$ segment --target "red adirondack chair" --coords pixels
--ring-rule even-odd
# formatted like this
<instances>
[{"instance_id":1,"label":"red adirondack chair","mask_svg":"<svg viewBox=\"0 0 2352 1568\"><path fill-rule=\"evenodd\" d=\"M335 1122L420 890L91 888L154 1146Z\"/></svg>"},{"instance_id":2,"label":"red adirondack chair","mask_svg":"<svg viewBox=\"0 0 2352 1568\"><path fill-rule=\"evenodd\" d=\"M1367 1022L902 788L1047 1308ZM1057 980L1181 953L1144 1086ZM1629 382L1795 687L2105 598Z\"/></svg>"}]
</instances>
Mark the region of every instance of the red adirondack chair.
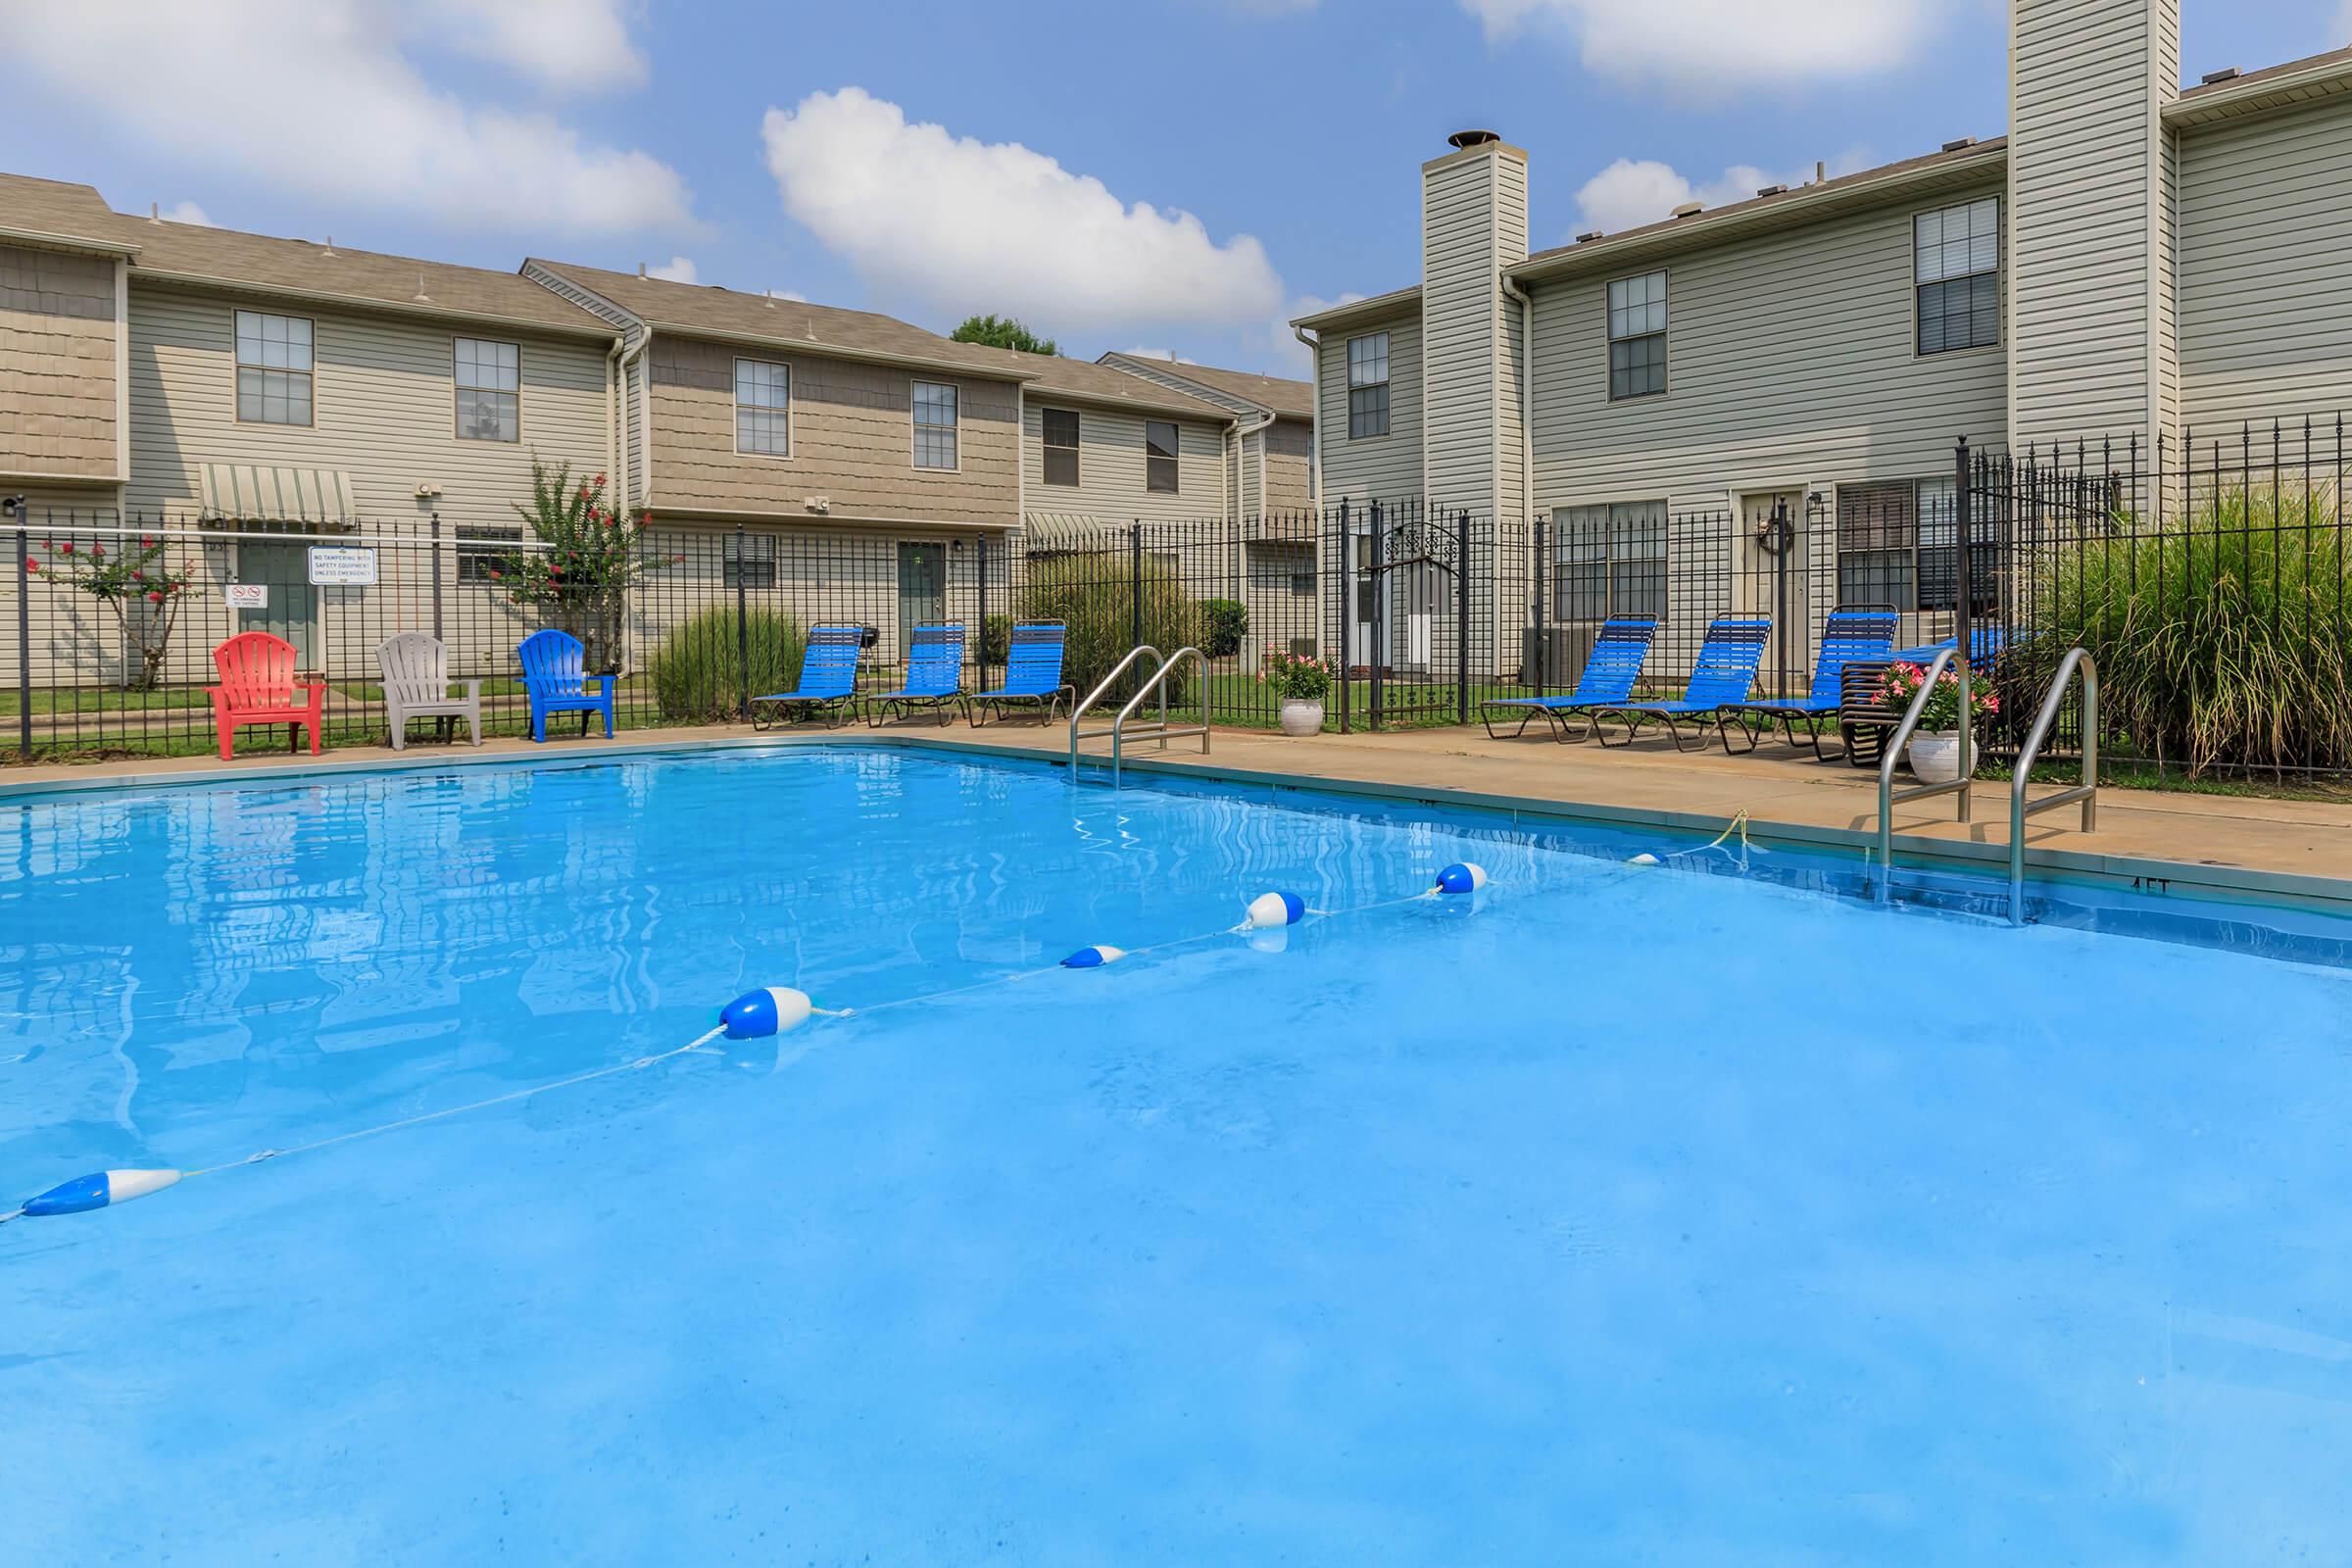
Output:
<instances>
[{"instance_id":1,"label":"red adirondack chair","mask_svg":"<svg viewBox=\"0 0 2352 1568\"><path fill-rule=\"evenodd\" d=\"M297 704L296 648L288 641L264 631L248 631L229 638L212 651L221 684L209 688L221 760L231 759L233 730L241 726L286 724L289 728L289 751L297 746L296 727L307 730L311 755L318 756L325 685L319 682L299 683L308 698Z\"/></svg>"}]
</instances>

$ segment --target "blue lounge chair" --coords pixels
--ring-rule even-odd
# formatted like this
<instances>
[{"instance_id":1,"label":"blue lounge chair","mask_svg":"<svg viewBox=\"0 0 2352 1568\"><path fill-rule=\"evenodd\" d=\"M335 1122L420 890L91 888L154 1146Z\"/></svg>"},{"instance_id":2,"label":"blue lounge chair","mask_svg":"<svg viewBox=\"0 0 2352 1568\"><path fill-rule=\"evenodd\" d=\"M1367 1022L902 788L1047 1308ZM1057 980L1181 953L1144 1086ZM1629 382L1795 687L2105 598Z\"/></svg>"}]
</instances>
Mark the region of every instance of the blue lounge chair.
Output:
<instances>
[{"instance_id":1,"label":"blue lounge chair","mask_svg":"<svg viewBox=\"0 0 2352 1568\"><path fill-rule=\"evenodd\" d=\"M1747 743L1740 749L1751 752L1777 721L1788 745L1796 746L1795 721L1837 717L1841 708L1843 671L1849 663L1884 663L1891 659L1898 615L1890 607L1836 610L1826 618L1808 694L1803 698L1755 700L1726 705L1718 732L1728 754L1734 749L1730 736L1737 730ZM1824 753L1820 725L1809 724L1808 735L1818 760L1829 761L1844 755Z\"/></svg>"},{"instance_id":2,"label":"blue lounge chair","mask_svg":"<svg viewBox=\"0 0 2352 1568\"><path fill-rule=\"evenodd\" d=\"M870 723L878 727L892 711L906 716L920 708L935 710L944 726L964 702L960 689L964 634L962 623L917 625L913 630L905 682L900 690L868 696L863 708Z\"/></svg>"},{"instance_id":3,"label":"blue lounge chair","mask_svg":"<svg viewBox=\"0 0 2352 1568\"><path fill-rule=\"evenodd\" d=\"M750 716L755 729L766 729L779 722L823 715L830 727L856 711L855 686L863 629L856 625L820 625L810 628L796 689L757 696L751 700Z\"/></svg>"},{"instance_id":4,"label":"blue lounge chair","mask_svg":"<svg viewBox=\"0 0 2352 1568\"><path fill-rule=\"evenodd\" d=\"M611 676L587 677L584 671L584 647L577 637L552 627L534 633L517 646L529 708L533 741L545 742L547 718L554 713L575 711L581 714L581 734L586 735L588 714L602 713L606 738L613 736L614 682ZM588 689L592 680L599 689Z\"/></svg>"},{"instance_id":5,"label":"blue lounge chair","mask_svg":"<svg viewBox=\"0 0 2352 1568\"><path fill-rule=\"evenodd\" d=\"M1772 621L1764 617L1719 617L1710 624L1684 697L1678 701L1617 704L1594 710L1590 718L1602 744L1631 744L1644 723L1663 720L1679 751L1691 749L1683 742L1681 720L1691 719L1697 732L1693 745L1703 747L1706 725L1721 722L1720 711L1730 705L1744 702L1750 693ZM1623 741L1611 743L1601 720L1613 713L1629 726Z\"/></svg>"},{"instance_id":6,"label":"blue lounge chair","mask_svg":"<svg viewBox=\"0 0 2352 1568\"><path fill-rule=\"evenodd\" d=\"M1051 723L1066 703L1074 703L1075 687L1062 680L1066 638L1066 624L1057 621L1016 623L1010 631L1004 683L999 688L975 694L966 705L973 722L978 725L984 710L1002 719L1011 708L1028 706L1038 711L1041 724Z\"/></svg>"},{"instance_id":7,"label":"blue lounge chair","mask_svg":"<svg viewBox=\"0 0 2352 1568\"><path fill-rule=\"evenodd\" d=\"M1580 713L1588 715L1595 709L1620 705L1629 701L1653 640L1656 620L1644 617L1620 617L1604 621L1572 693L1565 696L1489 699L1481 703L1481 715L1491 737L1500 739L1494 710L1503 710L1506 720L1515 710L1520 719L1511 736L1518 737L1535 718L1544 717L1556 739L1569 740L1568 719Z\"/></svg>"}]
</instances>

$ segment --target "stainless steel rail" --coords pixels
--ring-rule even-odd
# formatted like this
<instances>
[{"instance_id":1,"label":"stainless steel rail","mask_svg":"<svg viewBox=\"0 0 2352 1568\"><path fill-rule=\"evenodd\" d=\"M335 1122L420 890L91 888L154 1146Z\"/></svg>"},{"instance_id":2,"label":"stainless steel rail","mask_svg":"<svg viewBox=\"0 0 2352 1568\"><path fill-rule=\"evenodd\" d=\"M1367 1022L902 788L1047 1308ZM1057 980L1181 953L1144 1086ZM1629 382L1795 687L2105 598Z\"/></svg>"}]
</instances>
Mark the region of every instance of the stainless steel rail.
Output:
<instances>
[{"instance_id":1,"label":"stainless steel rail","mask_svg":"<svg viewBox=\"0 0 2352 1568\"><path fill-rule=\"evenodd\" d=\"M2083 832L2095 831L2098 779L2098 679L2095 662L2084 648L2077 647L2065 656L2048 688L2028 738L2017 759L2011 792L2009 883L2012 923L2024 924L2024 882L2025 827L2029 816L2079 802L2082 807L2081 827ZM2079 669L2083 689L2082 724L2082 782L2076 786L2029 804L2027 792L2031 769L2055 721L2071 680Z\"/></svg>"},{"instance_id":2,"label":"stainless steel rail","mask_svg":"<svg viewBox=\"0 0 2352 1568\"><path fill-rule=\"evenodd\" d=\"M1073 707L1069 722L1069 764L1074 782L1079 761L1079 744L1081 739L1098 737L1110 732L1107 728L1081 732L1079 725L1085 712L1101 700L1121 675L1147 653L1153 660L1155 669L1164 667L1165 660L1156 648L1150 645L1138 645L1122 658L1107 674Z\"/></svg>"},{"instance_id":3,"label":"stainless steel rail","mask_svg":"<svg viewBox=\"0 0 2352 1568\"><path fill-rule=\"evenodd\" d=\"M1880 897L1883 902L1890 892L1892 840L1891 807L1955 792L1959 797L1958 819L1965 824L1971 817L1970 791L1976 762L1966 665L1961 671L1959 774L1953 781L1916 786L1898 793L1893 790L1893 772L1920 719L1929 697L1939 677L1954 662L1956 649L1940 650L1927 669L1924 680L1886 746L1880 768L1878 800Z\"/></svg>"},{"instance_id":4,"label":"stainless steel rail","mask_svg":"<svg viewBox=\"0 0 2352 1568\"><path fill-rule=\"evenodd\" d=\"M1150 645L1140 645L1127 654L1073 709L1069 724L1068 750L1072 783L1077 781L1081 740L1109 736L1111 740L1111 781L1114 788L1120 786L1125 739L1157 740L1163 751L1169 738L1200 736L1203 756L1210 751L1210 731L1205 721L1195 725L1172 726L1168 719L1166 682L1188 656L1205 672L1204 658L1197 647L1184 647L1170 659ZM1084 714L1108 692L1112 684L1144 656L1151 655L1155 666L1108 725L1083 731L1080 726ZM1126 725L1141 705L1156 691L1159 699L1158 720L1151 726L1130 731Z\"/></svg>"}]
</instances>

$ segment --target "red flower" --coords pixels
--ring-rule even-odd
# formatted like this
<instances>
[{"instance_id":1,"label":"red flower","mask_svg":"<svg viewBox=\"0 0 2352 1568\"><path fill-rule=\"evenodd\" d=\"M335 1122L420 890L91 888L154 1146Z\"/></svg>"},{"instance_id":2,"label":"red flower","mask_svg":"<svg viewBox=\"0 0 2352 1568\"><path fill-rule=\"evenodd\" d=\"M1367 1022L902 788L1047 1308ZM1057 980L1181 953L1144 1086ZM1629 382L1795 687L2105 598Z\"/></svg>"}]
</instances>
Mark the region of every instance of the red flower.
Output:
<instances>
[{"instance_id":1,"label":"red flower","mask_svg":"<svg viewBox=\"0 0 2352 1568\"><path fill-rule=\"evenodd\" d=\"M601 488L607 483L607 475L601 472L594 476L594 485Z\"/></svg>"},{"instance_id":2,"label":"red flower","mask_svg":"<svg viewBox=\"0 0 2352 1568\"><path fill-rule=\"evenodd\" d=\"M37 560L26 557L25 565L27 572L38 573L42 570L41 564Z\"/></svg>"},{"instance_id":3,"label":"red flower","mask_svg":"<svg viewBox=\"0 0 2352 1568\"><path fill-rule=\"evenodd\" d=\"M493 580L501 580L504 573L494 567L489 574Z\"/></svg>"},{"instance_id":4,"label":"red flower","mask_svg":"<svg viewBox=\"0 0 2352 1568\"><path fill-rule=\"evenodd\" d=\"M152 536L142 536L141 544L143 549L150 549L154 548L154 541Z\"/></svg>"},{"instance_id":5,"label":"red flower","mask_svg":"<svg viewBox=\"0 0 2352 1568\"><path fill-rule=\"evenodd\" d=\"M154 603L161 603L164 597L163 593L156 591L150 591L146 596L147 600Z\"/></svg>"},{"instance_id":6,"label":"red flower","mask_svg":"<svg viewBox=\"0 0 2352 1568\"><path fill-rule=\"evenodd\" d=\"M93 544L91 548L91 554L94 559L102 559L105 555L105 551L102 545Z\"/></svg>"},{"instance_id":7,"label":"red flower","mask_svg":"<svg viewBox=\"0 0 2352 1568\"><path fill-rule=\"evenodd\" d=\"M141 581L145 579L142 571L134 569L130 574L131 579L135 581Z\"/></svg>"},{"instance_id":8,"label":"red flower","mask_svg":"<svg viewBox=\"0 0 2352 1568\"><path fill-rule=\"evenodd\" d=\"M70 540L60 547L61 553L69 556L74 553L74 547Z\"/></svg>"}]
</instances>

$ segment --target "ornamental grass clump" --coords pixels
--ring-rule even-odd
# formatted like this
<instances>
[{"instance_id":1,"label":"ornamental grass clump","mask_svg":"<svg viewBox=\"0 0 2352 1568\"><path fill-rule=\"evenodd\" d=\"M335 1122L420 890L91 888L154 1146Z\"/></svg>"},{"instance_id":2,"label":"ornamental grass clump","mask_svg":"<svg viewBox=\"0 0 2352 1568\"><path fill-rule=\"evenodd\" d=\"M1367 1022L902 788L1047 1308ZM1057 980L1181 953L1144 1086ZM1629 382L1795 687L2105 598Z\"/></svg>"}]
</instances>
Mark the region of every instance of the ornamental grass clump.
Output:
<instances>
[{"instance_id":1,"label":"ornamental grass clump","mask_svg":"<svg viewBox=\"0 0 2352 1568\"><path fill-rule=\"evenodd\" d=\"M1201 645L1204 619L1200 604L1186 596L1172 564L1151 557L1142 563L1140 615L1135 571L1124 552L1074 552L1030 558L1016 601L1021 621L1061 621L1064 625L1064 678L1085 695L1136 646L1139 619L1142 641L1171 658L1181 647ZM1199 667L1189 660L1164 685L1171 706L1190 702Z\"/></svg>"}]
</instances>

